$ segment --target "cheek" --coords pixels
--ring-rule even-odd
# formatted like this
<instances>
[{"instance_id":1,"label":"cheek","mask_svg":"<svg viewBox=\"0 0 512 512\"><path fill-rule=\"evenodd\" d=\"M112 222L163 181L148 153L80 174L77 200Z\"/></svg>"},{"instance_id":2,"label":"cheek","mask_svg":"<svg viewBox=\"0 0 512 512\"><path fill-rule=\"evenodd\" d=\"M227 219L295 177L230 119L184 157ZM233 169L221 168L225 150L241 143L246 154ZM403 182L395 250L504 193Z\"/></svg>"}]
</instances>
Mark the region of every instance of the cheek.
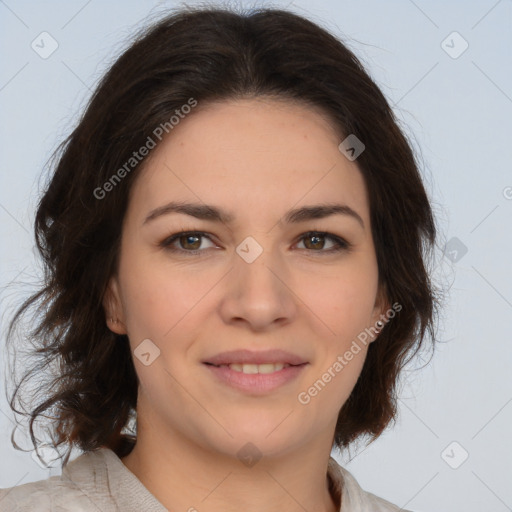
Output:
<instances>
[{"instance_id":1,"label":"cheek","mask_svg":"<svg viewBox=\"0 0 512 512\"><path fill-rule=\"evenodd\" d=\"M337 347L328 353L326 359L314 369L306 380L306 384L301 390L297 397L299 403L313 417L322 418L322 422L326 428L335 421L341 408L349 397L358 379L363 367L368 348L362 345L358 347L340 342Z\"/></svg>"},{"instance_id":2,"label":"cheek","mask_svg":"<svg viewBox=\"0 0 512 512\"><path fill-rule=\"evenodd\" d=\"M333 338L341 342L350 340L367 327L374 308L377 290L377 273L370 267L356 269L348 268L340 269L337 273L317 281L314 294L309 294L309 303L312 309L329 329Z\"/></svg>"},{"instance_id":3,"label":"cheek","mask_svg":"<svg viewBox=\"0 0 512 512\"><path fill-rule=\"evenodd\" d=\"M176 339L176 332L181 332L192 327L187 323L193 321L195 308L208 293L219 279L211 273L185 271L175 266L157 264L149 259L132 257L125 260L120 268L120 278L123 284L123 308L125 315L128 335L134 344L139 339L154 338L155 343L165 344L169 339Z\"/></svg>"}]
</instances>

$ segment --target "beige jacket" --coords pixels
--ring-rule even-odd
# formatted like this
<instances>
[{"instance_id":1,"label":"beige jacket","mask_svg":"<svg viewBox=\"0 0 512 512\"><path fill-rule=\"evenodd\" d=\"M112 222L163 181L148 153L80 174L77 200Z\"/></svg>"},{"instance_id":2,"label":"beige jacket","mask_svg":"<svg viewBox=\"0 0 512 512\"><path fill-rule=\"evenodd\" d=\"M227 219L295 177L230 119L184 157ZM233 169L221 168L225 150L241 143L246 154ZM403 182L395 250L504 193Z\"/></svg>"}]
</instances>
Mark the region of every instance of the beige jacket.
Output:
<instances>
[{"instance_id":1,"label":"beige jacket","mask_svg":"<svg viewBox=\"0 0 512 512\"><path fill-rule=\"evenodd\" d=\"M63 468L62 475L6 489L0 489L0 512L158 512L168 512L166 508L151 494L131 471L127 468L113 451L107 448L100 449L82 454ZM338 497L342 496L340 512L409 512L361 489L354 477L331 457L327 468L331 484L331 490Z\"/></svg>"}]
</instances>

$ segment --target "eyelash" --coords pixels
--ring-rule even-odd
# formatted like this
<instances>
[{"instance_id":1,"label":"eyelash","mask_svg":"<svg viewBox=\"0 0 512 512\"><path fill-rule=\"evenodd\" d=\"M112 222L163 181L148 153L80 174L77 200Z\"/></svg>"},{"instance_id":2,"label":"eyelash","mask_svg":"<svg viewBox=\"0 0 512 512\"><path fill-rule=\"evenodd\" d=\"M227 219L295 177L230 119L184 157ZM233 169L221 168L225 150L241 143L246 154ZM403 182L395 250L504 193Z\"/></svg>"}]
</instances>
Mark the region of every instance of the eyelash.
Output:
<instances>
[{"instance_id":1,"label":"eyelash","mask_svg":"<svg viewBox=\"0 0 512 512\"><path fill-rule=\"evenodd\" d=\"M159 246L170 252L191 255L199 255L205 252L205 249L199 250L191 250L179 249L171 246L171 244L180 238L186 236L195 236L199 238L206 238L213 243L215 243L205 232L195 231L182 231L165 238L161 243L160 241ZM350 250L352 246L349 242L331 233L313 230L305 233L299 238L299 242L306 238L314 236L319 236L332 241L338 246L327 250L320 250L316 251L311 249L303 249L315 253L331 254Z\"/></svg>"}]
</instances>

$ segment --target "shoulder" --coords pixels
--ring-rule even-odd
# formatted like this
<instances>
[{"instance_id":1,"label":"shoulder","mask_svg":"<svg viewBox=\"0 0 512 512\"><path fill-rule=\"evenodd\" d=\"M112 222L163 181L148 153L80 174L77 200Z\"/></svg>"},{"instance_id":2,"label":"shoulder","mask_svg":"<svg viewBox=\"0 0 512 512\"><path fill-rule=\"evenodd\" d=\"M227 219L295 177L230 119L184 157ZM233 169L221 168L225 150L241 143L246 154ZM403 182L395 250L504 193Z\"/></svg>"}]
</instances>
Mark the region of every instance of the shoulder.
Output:
<instances>
[{"instance_id":1,"label":"shoulder","mask_svg":"<svg viewBox=\"0 0 512 512\"><path fill-rule=\"evenodd\" d=\"M0 512L117 512L121 511L126 512L166 512L165 508L126 467L121 460L112 450L106 447L84 453L65 466L62 471L62 475L53 477L40 481L0 490Z\"/></svg>"},{"instance_id":2,"label":"shoulder","mask_svg":"<svg viewBox=\"0 0 512 512\"><path fill-rule=\"evenodd\" d=\"M344 512L410 512L384 499L362 489L353 475L346 469L339 465L335 459L331 457L329 461L329 471L336 494L341 495L341 510Z\"/></svg>"},{"instance_id":3,"label":"shoulder","mask_svg":"<svg viewBox=\"0 0 512 512\"><path fill-rule=\"evenodd\" d=\"M106 494L102 496L103 487L107 486L106 470L104 462L104 455L101 450L97 452L89 452L81 455L63 468L62 475L5 489L0 489L0 512L30 512L34 511L43 512L49 511L56 512L84 512L94 510L110 510ZM84 480L95 486L88 489L83 484Z\"/></svg>"},{"instance_id":4,"label":"shoulder","mask_svg":"<svg viewBox=\"0 0 512 512\"><path fill-rule=\"evenodd\" d=\"M52 477L48 479L25 484L6 489L0 489L0 512L14 512L51 511L61 512L68 511L84 511L88 510L83 502L85 497L81 491L73 487L67 482L63 481L60 477ZM73 509L68 507L73 503Z\"/></svg>"}]
</instances>

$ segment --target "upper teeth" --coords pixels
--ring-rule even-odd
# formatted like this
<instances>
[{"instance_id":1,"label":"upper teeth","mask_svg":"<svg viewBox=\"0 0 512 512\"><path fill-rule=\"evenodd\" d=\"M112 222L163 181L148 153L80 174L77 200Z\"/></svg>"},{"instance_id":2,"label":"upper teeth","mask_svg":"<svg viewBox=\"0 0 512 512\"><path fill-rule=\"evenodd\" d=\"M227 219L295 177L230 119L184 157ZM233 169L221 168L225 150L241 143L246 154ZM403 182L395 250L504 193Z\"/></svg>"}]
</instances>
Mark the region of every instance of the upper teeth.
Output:
<instances>
[{"instance_id":1,"label":"upper teeth","mask_svg":"<svg viewBox=\"0 0 512 512\"><path fill-rule=\"evenodd\" d=\"M285 367L290 366L289 364L278 363L252 364L244 364L234 363L227 365L221 365L224 366L229 366L230 369L238 372L242 372L246 374L258 374L256 373L266 374L276 372L281 370Z\"/></svg>"}]
</instances>

